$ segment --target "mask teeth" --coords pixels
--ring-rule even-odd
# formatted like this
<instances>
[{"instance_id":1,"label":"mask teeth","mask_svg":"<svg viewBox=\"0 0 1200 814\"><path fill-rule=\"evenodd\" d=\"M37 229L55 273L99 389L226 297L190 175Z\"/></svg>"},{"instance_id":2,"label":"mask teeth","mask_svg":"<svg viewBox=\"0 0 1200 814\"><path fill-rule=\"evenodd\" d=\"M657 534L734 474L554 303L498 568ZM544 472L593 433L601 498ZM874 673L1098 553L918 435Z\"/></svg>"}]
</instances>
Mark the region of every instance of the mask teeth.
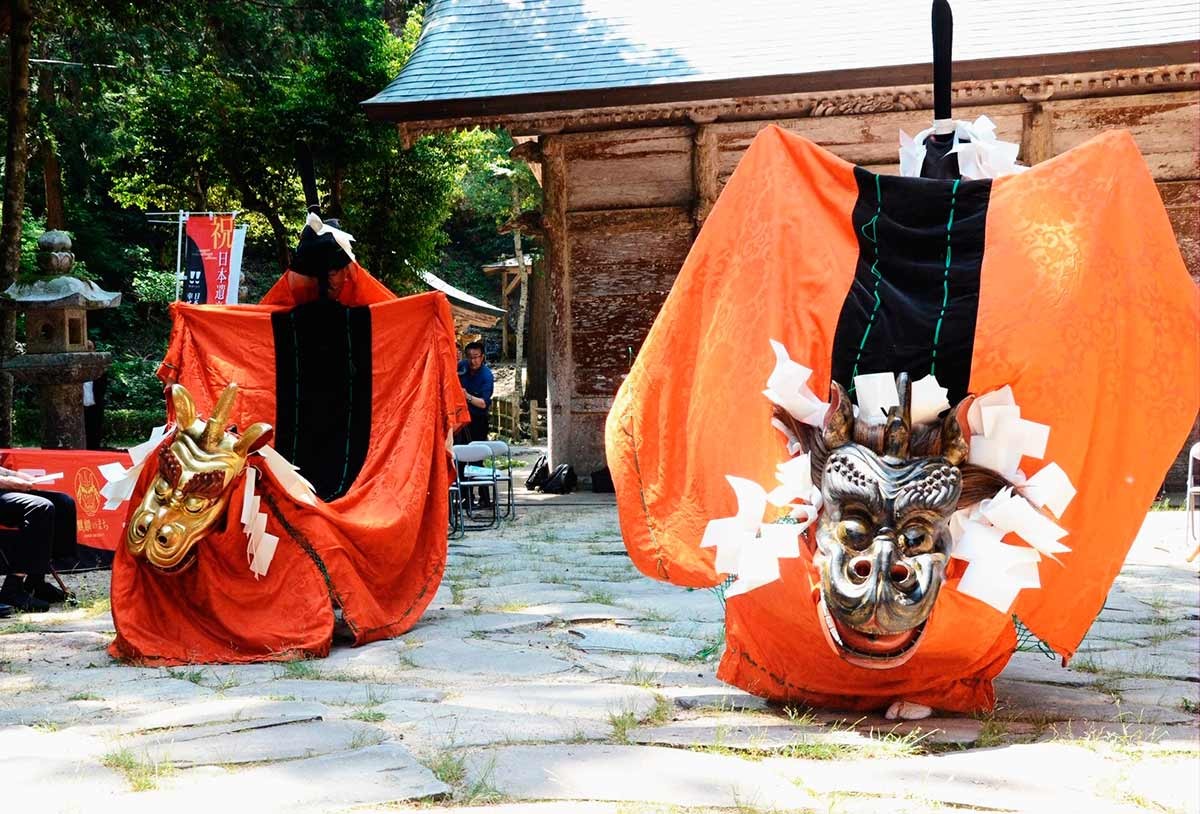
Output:
<instances>
[{"instance_id":1,"label":"mask teeth","mask_svg":"<svg viewBox=\"0 0 1200 814\"><path fill-rule=\"evenodd\" d=\"M839 646L845 646L829 611L823 599L821 599L819 605L821 612L821 618L824 623Z\"/></svg>"}]
</instances>

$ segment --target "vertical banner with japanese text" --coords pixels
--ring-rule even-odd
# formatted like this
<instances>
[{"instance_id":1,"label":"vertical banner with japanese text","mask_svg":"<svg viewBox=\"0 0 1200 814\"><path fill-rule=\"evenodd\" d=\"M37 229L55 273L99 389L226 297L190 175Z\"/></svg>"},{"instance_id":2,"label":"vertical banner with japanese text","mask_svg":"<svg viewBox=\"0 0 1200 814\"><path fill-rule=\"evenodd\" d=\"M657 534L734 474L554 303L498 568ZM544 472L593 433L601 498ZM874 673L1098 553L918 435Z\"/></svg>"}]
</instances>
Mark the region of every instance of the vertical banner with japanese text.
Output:
<instances>
[{"instance_id":1,"label":"vertical banner with japanese text","mask_svg":"<svg viewBox=\"0 0 1200 814\"><path fill-rule=\"evenodd\" d=\"M226 305L237 303L241 260L246 227L235 228L233 214L189 214L186 223L186 245L181 299L189 303Z\"/></svg>"}]
</instances>

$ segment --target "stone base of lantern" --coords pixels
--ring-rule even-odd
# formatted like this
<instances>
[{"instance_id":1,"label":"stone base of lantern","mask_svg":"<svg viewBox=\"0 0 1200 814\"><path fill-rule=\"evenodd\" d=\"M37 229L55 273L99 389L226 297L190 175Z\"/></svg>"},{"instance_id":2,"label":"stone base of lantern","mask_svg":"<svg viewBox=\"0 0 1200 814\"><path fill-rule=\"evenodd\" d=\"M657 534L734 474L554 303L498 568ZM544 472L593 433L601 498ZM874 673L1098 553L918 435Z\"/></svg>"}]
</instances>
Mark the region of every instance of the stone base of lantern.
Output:
<instances>
[{"instance_id":1,"label":"stone base of lantern","mask_svg":"<svg viewBox=\"0 0 1200 814\"><path fill-rule=\"evenodd\" d=\"M79 449L86 448L82 383L102 376L111 362L111 354L96 352L66 352L60 353L28 354L5 360L2 368L17 380L37 386L42 414L42 433L41 444L42 448Z\"/></svg>"}]
</instances>

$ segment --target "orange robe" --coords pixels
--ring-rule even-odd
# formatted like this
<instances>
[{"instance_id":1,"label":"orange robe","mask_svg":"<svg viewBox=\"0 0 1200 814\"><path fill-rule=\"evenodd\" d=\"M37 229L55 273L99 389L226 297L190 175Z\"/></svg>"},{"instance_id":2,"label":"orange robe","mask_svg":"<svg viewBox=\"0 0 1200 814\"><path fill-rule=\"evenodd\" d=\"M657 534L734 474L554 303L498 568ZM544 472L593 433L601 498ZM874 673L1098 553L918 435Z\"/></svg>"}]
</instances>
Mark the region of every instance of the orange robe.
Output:
<instances>
[{"instance_id":1,"label":"orange robe","mask_svg":"<svg viewBox=\"0 0 1200 814\"><path fill-rule=\"evenodd\" d=\"M249 570L240 513L244 477L237 483L224 524L199 544L196 564L179 575L163 575L119 547L113 569L112 604L118 636L111 648L112 655L140 663L160 664L281 660L327 655L330 646L336 605L358 644L398 635L412 627L435 594L444 571L450 465L445 445L449 432L469 420L458 378L454 326L448 302L439 292L398 299L356 264L338 296L344 306L369 305L372 343L370 442L364 461L348 490L334 501L311 506L291 498L255 456L262 511L268 515L267 532L281 537L268 573L260 579ZM165 383L179 382L189 389L202 416L207 416L222 390L231 380L240 386L231 421L240 428L259 420L275 424L276 404L272 314L288 311L294 302L284 278L266 297L272 304L230 307L174 304L171 342L159 374ZM156 456L149 457L136 496L143 494L155 472Z\"/></svg>"},{"instance_id":2,"label":"orange robe","mask_svg":"<svg viewBox=\"0 0 1200 814\"><path fill-rule=\"evenodd\" d=\"M1200 387L1197 296L1152 178L1129 133L1114 130L1029 170L991 181L967 390L980 394L1010 384L1025 418L1051 426L1045 461L1060 464L1079 492L1061 519L1070 552L1039 563L1041 588L1021 590L1011 612L1065 658L1072 655L1100 609L1143 519L1195 418ZM853 166L803 138L773 126L759 132L707 220L607 417L606 441L626 546L636 566L648 575L679 585L701 587L720 584L712 548L698 547L708 520L733 515L737 505L726 474L773 484L775 466L787 458L783 438L771 423L772 404L761 394L775 362L768 340L780 340L795 361L813 369L810 386L827 400L839 313L854 283L861 243L851 215L860 194ZM953 562L916 656L891 671L851 667L828 647L816 612L818 575L805 545L799 558L780 560L782 579L727 601L727 648L718 674L723 680L772 699L869 710L902 698L957 712L989 709L994 700L991 682L1016 649L1011 617L955 590L963 569ZM908 179L914 185L952 182Z\"/></svg>"}]
</instances>

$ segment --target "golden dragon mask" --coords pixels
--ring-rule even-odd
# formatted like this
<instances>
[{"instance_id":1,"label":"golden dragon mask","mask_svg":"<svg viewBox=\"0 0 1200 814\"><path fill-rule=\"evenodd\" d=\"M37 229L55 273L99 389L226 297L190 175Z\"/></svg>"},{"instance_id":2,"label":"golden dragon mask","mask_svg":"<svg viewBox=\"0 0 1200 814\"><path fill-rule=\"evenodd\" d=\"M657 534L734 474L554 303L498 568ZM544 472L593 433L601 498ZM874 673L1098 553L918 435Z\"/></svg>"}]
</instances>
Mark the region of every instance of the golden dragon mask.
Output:
<instances>
[{"instance_id":1,"label":"golden dragon mask","mask_svg":"<svg viewBox=\"0 0 1200 814\"><path fill-rule=\"evenodd\" d=\"M228 430L228 419L236 394L236 385L232 383L225 388L207 421L199 419L192 396L181 384L171 386L170 395L174 407L176 430L170 443L162 446L158 454L158 471L133 515L126 532L126 545L131 554L166 572L181 572L195 561L197 544L208 534L227 509L233 484L245 468L247 456L269 440L272 430L268 423L254 423L239 437Z\"/></svg>"}]
</instances>

